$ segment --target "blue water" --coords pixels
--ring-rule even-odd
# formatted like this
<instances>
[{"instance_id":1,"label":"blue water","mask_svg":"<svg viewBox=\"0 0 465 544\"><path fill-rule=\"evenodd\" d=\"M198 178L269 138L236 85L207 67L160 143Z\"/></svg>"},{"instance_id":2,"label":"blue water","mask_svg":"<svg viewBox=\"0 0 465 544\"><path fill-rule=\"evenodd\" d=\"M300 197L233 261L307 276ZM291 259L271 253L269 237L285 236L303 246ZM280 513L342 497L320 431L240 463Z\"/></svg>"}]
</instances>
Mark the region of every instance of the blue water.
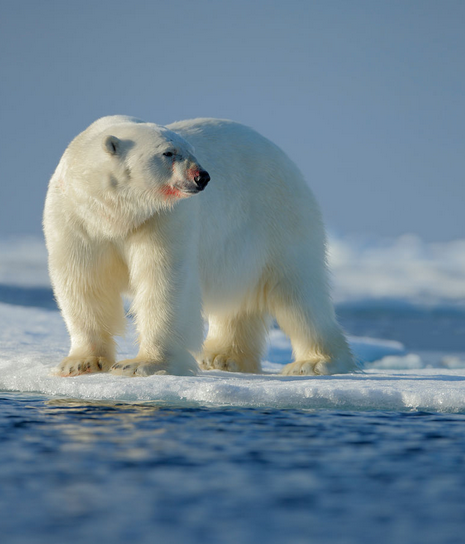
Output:
<instances>
[{"instance_id":1,"label":"blue water","mask_svg":"<svg viewBox=\"0 0 465 544\"><path fill-rule=\"evenodd\" d=\"M181 408L50 399L34 396L0 393L0 538L2 543L164 543L233 544L264 543L441 543L463 543L465 539L465 415L381 412L345 413L286 410Z\"/></svg>"}]
</instances>

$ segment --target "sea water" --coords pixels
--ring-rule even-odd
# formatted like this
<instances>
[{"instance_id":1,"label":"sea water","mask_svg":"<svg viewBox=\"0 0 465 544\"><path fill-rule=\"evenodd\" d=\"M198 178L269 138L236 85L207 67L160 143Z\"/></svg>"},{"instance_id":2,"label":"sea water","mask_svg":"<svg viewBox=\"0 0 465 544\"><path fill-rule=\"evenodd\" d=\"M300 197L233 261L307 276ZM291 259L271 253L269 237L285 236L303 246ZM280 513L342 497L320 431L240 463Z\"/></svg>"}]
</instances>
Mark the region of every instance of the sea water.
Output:
<instances>
[{"instance_id":1,"label":"sea water","mask_svg":"<svg viewBox=\"0 0 465 544\"><path fill-rule=\"evenodd\" d=\"M42 398L36 395L1 393L0 501L1 541L7 543L173 543L354 543L463 543L465 523L465 415L416 412L349 412L265 409L162 407L154 403L138 404Z\"/></svg>"},{"instance_id":2,"label":"sea water","mask_svg":"<svg viewBox=\"0 0 465 544\"><path fill-rule=\"evenodd\" d=\"M47 281L43 246L28 242L0 246L0 505L0 543L200 543L385 543L452 544L465 542L465 282L460 272L462 243L443 247L416 247L409 238L379 249L378 268L373 269L372 249L347 244L336 249L335 270L343 271L343 280L336 279L336 302L341 322L350 335L350 344L361 365L361 372L345 376L313 377L283 377L277 373L292 358L289 342L276 327L272 330L263 375L249 376L212 370L189 379L162 375L135 379L108 375L94 375L65 379L51 375L51 369L67 352L68 336ZM130 356L135 350L131 333L119 342L122 357ZM365 292L350 264L353 260L366 283ZM403 287L387 281L400 275ZM422 269L421 286L414 279ZM433 259L439 253L445 264Z\"/></svg>"}]
</instances>

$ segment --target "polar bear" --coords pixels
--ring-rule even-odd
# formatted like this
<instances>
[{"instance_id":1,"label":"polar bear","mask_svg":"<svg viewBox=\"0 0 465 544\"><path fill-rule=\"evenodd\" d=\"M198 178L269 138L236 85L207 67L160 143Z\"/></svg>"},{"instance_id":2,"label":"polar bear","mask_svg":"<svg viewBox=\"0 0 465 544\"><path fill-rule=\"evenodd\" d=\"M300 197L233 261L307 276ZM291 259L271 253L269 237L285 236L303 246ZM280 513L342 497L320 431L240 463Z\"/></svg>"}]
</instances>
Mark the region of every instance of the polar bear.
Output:
<instances>
[{"instance_id":1,"label":"polar bear","mask_svg":"<svg viewBox=\"0 0 465 544\"><path fill-rule=\"evenodd\" d=\"M54 292L71 337L71 350L56 370L62 377L104 371L130 376L160 374L191 375L201 368L258 374L272 316L291 340L295 361L284 366L283 375L319 375L352 372L357 368L342 330L337 323L328 288L324 226L318 206L300 171L281 149L250 128L228 120L200 119L177 122L165 127L124 116L108 116L96 121L70 143L50 181L44 212L44 229L49 256L49 269ZM131 293L140 349L136 358L115 362L115 335L123 333L125 318L121 294ZM208 335L203 345L204 317L208 320Z\"/></svg>"}]
</instances>

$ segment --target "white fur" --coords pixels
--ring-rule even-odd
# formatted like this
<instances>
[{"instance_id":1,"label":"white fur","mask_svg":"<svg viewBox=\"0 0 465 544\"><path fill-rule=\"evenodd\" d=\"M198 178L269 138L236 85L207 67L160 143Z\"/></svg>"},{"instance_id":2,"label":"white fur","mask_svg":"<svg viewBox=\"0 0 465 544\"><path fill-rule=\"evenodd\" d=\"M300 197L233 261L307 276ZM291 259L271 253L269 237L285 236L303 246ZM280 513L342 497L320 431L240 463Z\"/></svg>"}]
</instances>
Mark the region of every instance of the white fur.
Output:
<instances>
[{"instance_id":1,"label":"white fur","mask_svg":"<svg viewBox=\"0 0 465 544\"><path fill-rule=\"evenodd\" d=\"M347 342L336 321L327 286L325 235L319 208L300 171L280 149L253 130L233 122L211 119L185 121L162 127L123 116L111 116L97 121L70 143L51 180L45 206L44 224L52 283L71 337L71 351L57 370L62 376L105 370L128 375L146 375L156 373L189 374L197 370L196 358L202 367L245 372L259 372L270 316L274 316L292 343L296 360L284 368L283 374L331 374L356 370ZM125 328L121 293L132 292L134 313L141 341L138 357L115 364L114 336ZM191 197L184 192L192 185L193 173L204 167L212 178L204 192ZM209 332L202 351L203 326L202 309L209 322ZM162 154L169 149L177 154L171 159Z\"/></svg>"}]
</instances>

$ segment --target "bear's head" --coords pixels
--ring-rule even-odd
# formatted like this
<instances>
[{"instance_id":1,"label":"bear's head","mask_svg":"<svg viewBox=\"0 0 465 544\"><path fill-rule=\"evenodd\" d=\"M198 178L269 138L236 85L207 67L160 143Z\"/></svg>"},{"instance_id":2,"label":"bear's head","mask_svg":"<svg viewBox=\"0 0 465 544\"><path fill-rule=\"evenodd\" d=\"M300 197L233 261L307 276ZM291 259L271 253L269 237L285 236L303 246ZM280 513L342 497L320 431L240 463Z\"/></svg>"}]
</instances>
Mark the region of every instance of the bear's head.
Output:
<instances>
[{"instance_id":1,"label":"bear's head","mask_svg":"<svg viewBox=\"0 0 465 544\"><path fill-rule=\"evenodd\" d=\"M60 205L68 216L77 217L78 223L89 235L109 237L122 236L141 225L159 211L172 209L176 203L203 190L211 178L195 158L192 146L179 135L161 126L124 116L111 116L99 119L73 140L66 151L52 178L52 182L61 201Z\"/></svg>"},{"instance_id":2,"label":"bear's head","mask_svg":"<svg viewBox=\"0 0 465 544\"><path fill-rule=\"evenodd\" d=\"M70 143L51 179L50 200L59 199L56 208L75 229L81 229L90 236L111 238L117 236L124 236L141 225L160 211L171 210L176 203L203 190L211 178L195 158L192 146L180 136L164 127L122 115L99 118ZM185 201L180 210L189 204Z\"/></svg>"},{"instance_id":3,"label":"bear's head","mask_svg":"<svg viewBox=\"0 0 465 544\"><path fill-rule=\"evenodd\" d=\"M160 205L172 205L176 200L192 196L203 190L210 180L210 176L201 166L195 157L193 147L177 134L163 127L149 123L124 123L107 128L101 136L101 144L106 156L106 169L111 190L127 194L128 189L132 195Z\"/></svg>"}]
</instances>

